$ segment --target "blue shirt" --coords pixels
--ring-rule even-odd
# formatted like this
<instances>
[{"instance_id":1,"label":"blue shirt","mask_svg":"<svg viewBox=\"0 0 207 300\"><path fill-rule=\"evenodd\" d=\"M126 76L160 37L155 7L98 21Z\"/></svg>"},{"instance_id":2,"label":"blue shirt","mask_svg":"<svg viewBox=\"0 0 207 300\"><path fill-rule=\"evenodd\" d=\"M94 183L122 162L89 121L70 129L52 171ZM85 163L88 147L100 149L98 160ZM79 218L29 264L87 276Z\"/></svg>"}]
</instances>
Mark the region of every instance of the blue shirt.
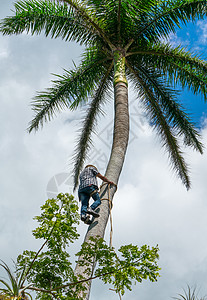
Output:
<instances>
[{"instance_id":1,"label":"blue shirt","mask_svg":"<svg viewBox=\"0 0 207 300\"><path fill-rule=\"evenodd\" d=\"M80 173L80 182L79 189L81 189L91 185L95 185L97 188L98 186L97 178L96 177L99 172L98 171L95 167L91 166L90 166L86 168Z\"/></svg>"}]
</instances>

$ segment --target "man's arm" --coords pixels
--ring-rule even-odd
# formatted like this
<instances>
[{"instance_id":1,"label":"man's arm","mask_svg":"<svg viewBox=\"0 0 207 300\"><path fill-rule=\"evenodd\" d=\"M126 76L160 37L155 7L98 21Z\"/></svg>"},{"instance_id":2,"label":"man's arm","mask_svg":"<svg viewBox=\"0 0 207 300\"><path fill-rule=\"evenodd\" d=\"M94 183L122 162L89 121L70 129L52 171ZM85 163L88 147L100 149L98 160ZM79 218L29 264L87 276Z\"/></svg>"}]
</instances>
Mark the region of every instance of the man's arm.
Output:
<instances>
[{"instance_id":1,"label":"man's arm","mask_svg":"<svg viewBox=\"0 0 207 300\"><path fill-rule=\"evenodd\" d=\"M105 182L109 183L111 185L115 185L116 187L116 184L109 180L104 176L99 173L97 175L98 179L99 178Z\"/></svg>"}]
</instances>

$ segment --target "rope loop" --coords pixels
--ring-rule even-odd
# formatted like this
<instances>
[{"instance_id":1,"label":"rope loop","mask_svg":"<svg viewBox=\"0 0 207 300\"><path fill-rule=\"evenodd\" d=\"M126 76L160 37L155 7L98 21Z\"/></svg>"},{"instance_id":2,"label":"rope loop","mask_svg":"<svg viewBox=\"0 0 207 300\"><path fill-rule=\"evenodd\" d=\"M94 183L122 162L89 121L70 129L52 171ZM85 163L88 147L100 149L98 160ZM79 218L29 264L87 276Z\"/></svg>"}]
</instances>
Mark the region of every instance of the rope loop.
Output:
<instances>
[{"instance_id":1,"label":"rope loop","mask_svg":"<svg viewBox=\"0 0 207 300\"><path fill-rule=\"evenodd\" d=\"M104 200L109 201L110 207L111 210L113 208L113 204L110 198L110 191L111 185L109 183L105 182L101 184L103 185L100 186L100 191L102 187L106 185L108 186L108 198L101 198L101 202L102 201ZM113 187L114 185L116 189L115 192L117 191L117 185L114 184Z\"/></svg>"},{"instance_id":2,"label":"rope loop","mask_svg":"<svg viewBox=\"0 0 207 300\"><path fill-rule=\"evenodd\" d=\"M108 185L109 188L109 185L111 189L111 186L114 186L115 188L115 193L117 190L117 185L115 184L111 185L109 183L105 182L101 184L103 185L100 186L100 190L103 186Z\"/></svg>"},{"instance_id":3,"label":"rope loop","mask_svg":"<svg viewBox=\"0 0 207 300\"><path fill-rule=\"evenodd\" d=\"M111 209L113 208L113 204L111 200L107 198L102 198L101 201L105 200L109 202L110 206L110 210Z\"/></svg>"}]
</instances>

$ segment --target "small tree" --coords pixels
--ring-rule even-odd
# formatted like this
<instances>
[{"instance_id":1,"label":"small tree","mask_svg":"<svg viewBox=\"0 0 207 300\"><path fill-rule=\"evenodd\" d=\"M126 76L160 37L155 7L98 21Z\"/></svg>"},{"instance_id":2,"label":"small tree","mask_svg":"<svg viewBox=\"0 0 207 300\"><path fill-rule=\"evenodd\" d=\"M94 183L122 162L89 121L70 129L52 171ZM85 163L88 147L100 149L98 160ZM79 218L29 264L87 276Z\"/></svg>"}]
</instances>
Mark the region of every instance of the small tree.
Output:
<instances>
[{"instance_id":1,"label":"small tree","mask_svg":"<svg viewBox=\"0 0 207 300\"><path fill-rule=\"evenodd\" d=\"M102 238L91 238L90 243L84 243L77 255L81 257L80 264L85 266L86 271L83 275L75 276L69 254L70 248L70 244L77 240L79 236L77 232L76 227L79 222L78 207L72 196L65 194L59 194L56 199L50 199L41 207L42 211L40 216L35 217L39 225L33 232L34 238L46 240L37 252L26 250L17 258L17 270L15 278L9 268L4 264L1 265L7 272L9 278L12 279L12 288L4 281L0 281L4 284L4 288L0 288L4 296L9 296L19 300L24 298L23 292L27 293L32 290L37 292L37 299L46 300L54 299L69 300L84 300L87 293L85 283L99 278L106 284L110 284L117 294L124 295L126 289L131 290L134 283L140 283L144 280L148 279L154 283L159 275L159 268L157 264L158 257L158 246L150 248L147 244L140 247L131 245L125 245L120 247L117 252L113 247L108 247ZM95 257L97 264L97 268L93 277L91 275L90 266ZM12 291L15 286L16 291ZM17 292L16 286L19 287Z\"/></svg>"}]
</instances>

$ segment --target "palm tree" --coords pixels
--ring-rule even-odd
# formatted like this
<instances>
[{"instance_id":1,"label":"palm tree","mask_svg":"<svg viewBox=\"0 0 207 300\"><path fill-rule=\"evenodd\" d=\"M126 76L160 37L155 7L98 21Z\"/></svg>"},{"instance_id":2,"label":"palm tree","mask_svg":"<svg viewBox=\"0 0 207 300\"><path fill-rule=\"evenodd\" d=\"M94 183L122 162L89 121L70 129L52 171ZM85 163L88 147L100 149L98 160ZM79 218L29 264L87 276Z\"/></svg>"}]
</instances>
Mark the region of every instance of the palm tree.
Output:
<instances>
[{"instance_id":1,"label":"palm tree","mask_svg":"<svg viewBox=\"0 0 207 300\"><path fill-rule=\"evenodd\" d=\"M113 142L111 153L105 175L113 182L118 183L123 164L128 143L129 129L128 90L128 80L132 83L137 93L138 99L143 105L148 115L151 126L155 128L161 137L163 145L167 150L173 167L187 189L191 186L187 166L183 157L181 146L188 146L202 153L203 149L200 140L200 136L191 120L177 99L177 83L183 88L188 88L195 94L201 94L206 101L207 95L207 82L206 78L207 64L197 56L180 47L173 47L166 42L169 34L187 22L203 18L206 13L206 0L117 0L61 0L57 1L35 0L24 0L15 3L15 15L5 18L1 23L0 31L5 35L18 34L25 32L35 35L43 32L48 36L55 38L61 37L64 41L75 41L84 47L84 51L80 65L72 70L67 70L53 82L53 86L44 91L37 94L32 103L35 115L28 128L29 132L38 130L46 121L50 121L56 113L64 109L75 110L82 104L88 103L88 107L74 157L74 183L77 188L78 177L92 143L92 134L95 130L98 115L102 112L102 106L112 87L114 88L114 108L115 112ZM100 217L97 222L91 225L84 240L89 241L90 236L99 236L103 237L109 214L109 206L107 201L103 201L100 210ZM83 275L86 270L77 264L76 274ZM115 188L110 193L113 200ZM91 267L92 274L96 262ZM104 193L103 187L100 194Z\"/></svg>"}]
</instances>

